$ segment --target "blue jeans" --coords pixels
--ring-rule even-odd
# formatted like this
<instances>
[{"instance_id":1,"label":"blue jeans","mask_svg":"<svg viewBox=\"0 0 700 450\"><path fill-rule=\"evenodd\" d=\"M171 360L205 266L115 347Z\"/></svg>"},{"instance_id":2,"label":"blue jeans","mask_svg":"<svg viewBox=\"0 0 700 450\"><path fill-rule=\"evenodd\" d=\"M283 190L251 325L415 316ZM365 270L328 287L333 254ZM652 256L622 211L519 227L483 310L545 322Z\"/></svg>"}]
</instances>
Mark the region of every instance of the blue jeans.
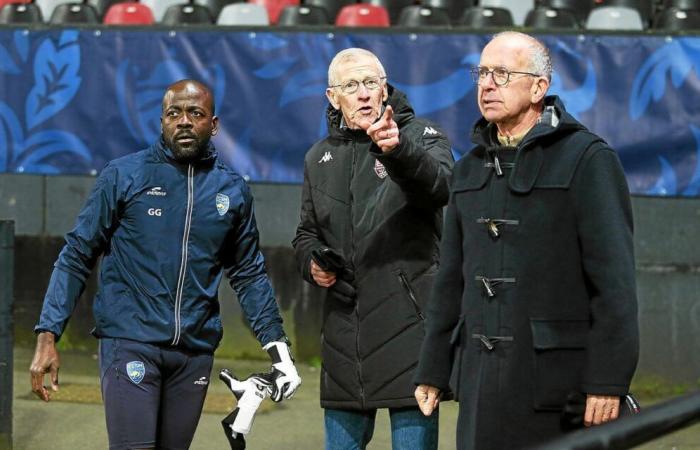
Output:
<instances>
[{"instance_id":1,"label":"blue jeans","mask_svg":"<svg viewBox=\"0 0 700 450\"><path fill-rule=\"evenodd\" d=\"M325 409L325 450L364 450L372 438L375 422L376 410L360 411L329 409ZM393 450L437 450L438 438L438 416L439 410L434 411L432 415L428 417L424 416L417 407L409 407L405 408L389 408Z\"/></svg>"}]
</instances>

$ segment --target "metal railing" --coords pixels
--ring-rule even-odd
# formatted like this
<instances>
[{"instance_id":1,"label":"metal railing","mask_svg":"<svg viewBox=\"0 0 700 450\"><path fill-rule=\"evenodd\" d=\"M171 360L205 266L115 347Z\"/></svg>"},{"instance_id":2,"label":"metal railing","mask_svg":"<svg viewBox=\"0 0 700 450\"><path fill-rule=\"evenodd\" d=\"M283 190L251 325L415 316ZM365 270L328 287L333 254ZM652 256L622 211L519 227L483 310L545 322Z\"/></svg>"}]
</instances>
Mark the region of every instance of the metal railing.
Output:
<instances>
[{"instance_id":1,"label":"metal railing","mask_svg":"<svg viewBox=\"0 0 700 450\"><path fill-rule=\"evenodd\" d=\"M645 408L638 414L624 417L610 423L577 431L538 447L537 450L599 450L606 449L615 450L628 449L652 440L700 421L700 390L693 393Z\"/></svg>"}]
</instances>

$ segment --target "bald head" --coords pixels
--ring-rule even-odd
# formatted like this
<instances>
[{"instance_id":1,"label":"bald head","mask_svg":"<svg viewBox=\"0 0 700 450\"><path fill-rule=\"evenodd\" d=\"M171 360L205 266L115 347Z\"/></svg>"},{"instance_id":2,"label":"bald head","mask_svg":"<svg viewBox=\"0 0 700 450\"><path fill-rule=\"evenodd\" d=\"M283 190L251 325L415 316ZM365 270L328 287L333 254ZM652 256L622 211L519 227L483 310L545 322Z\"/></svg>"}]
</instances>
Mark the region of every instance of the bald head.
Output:
<instances>
[{"instance_id":1,"label":"bald head","mask_svg":"<svg viewBox=\"0 0 700 450\"><path fill-rule=\"evenodd\" d=\"M162 103L162 109L165 110L166 103L173 98L174 95L179 94L199 96L206 107L210 110L213 116L215 113L214 99L212 93L208 86L196 80L188 79L182 79L168 86L164 95Z\"/></svg>"},{"instance_id":2,"label":"bald head","mask_svg":"<svg viewBox=\"0 0 700 450\"><path fill-rule=\"evenodd\" d=\"M174 159L184 163L192 162L206 155L210 138L218 132L218 119L214 114L214 108L213 95L207 86L195 80L181 80L168 87L164 95L162 103L161 125L163 138L166 145L172 152Z\"/></svg>"},{"instance_id":3,"label":"bald head","mask_svg":"<svg viewBox=\"0 0 700 450\"><path fill-rule=\"evenodd\" d=\"M506 47L514 51L517 55L519 60L523 61L529 71L536 73L546 78L551 82L552 64L548 49L541 41L529 35L520 32L512 31L506 31L494 35L487 47L492 44Z\"/></svg>"}]
</instances>

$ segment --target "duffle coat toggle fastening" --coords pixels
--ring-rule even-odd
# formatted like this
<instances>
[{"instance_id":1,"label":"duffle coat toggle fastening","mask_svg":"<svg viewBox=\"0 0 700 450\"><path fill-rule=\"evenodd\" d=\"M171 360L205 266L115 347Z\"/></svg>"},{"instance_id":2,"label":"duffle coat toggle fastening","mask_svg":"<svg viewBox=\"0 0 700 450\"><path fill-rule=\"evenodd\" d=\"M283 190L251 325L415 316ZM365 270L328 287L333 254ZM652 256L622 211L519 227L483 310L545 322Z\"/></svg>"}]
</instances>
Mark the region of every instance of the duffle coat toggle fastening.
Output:
<instances>
[{"instance_id":1,"label":"duffle coat toggle fastening","mask_svg":"<svg viewBox=\"0 0 700 450\"><path fill-rule=\"evenodd\" d=\"M483 165L489 168L493 168L497 176L500 177L504 175L503 169L511 169L515 166L514 162L501 162L498 156L499 150L506 148L513 151L516 149L512 147L495 146L487 148L486 153L492 158L493 162L487 162Z\"/></svg>"},{"instance_id":2,"label":"duffle coat toggle fastening","mask_svg":"<svg viewBox=\"0 0 700 450\"><path fill-rule=\"evenodd\" d=\"M494 350L496 343L501 342L508 342L513 341L513 336L488 336L481 334L477 333L473 333L471 338L479 339L486 349L490 351Z\"/></svg>"},{"instance_id":3,"label":"duffle coat toggle fastening","mask_svg":"<svg viewBox=\"0 0 700 450\"><path fill-rule=\"evenodd\" d=\"M494 286L503 283L515 283L516 279L511 277L499 278L489 278L482 276L478 275L474 277L476 281L481 283L485 293L486 293L489 298L492 298L496 296L496 291L494 290Z\"/></svg>"},{"instance_id":4,"label":"duffle coat toggle fastening","mask_svg":"<svg viewBox=\"0 0 700 450\"><path fill-rule=\"evenodd\" d=\"M497 219L485 218L481 217L476 220L478 224L479 223L485 224L488 231L491 236L495 239L499 238L500 234L499 225L511 225L516 226L519 224L519 220L505 219Z\"/></svg>"}]
</instances>

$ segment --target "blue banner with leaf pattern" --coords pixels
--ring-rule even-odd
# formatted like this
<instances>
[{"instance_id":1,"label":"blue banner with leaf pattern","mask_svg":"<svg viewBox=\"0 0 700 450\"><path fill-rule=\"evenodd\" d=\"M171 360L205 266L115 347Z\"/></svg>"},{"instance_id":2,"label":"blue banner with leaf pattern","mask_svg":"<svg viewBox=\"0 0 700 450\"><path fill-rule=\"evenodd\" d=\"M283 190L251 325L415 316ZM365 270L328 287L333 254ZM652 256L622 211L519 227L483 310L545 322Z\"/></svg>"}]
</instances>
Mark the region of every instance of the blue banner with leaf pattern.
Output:
<instances>
[{"instance_id":1,"label":"blue banner with leaf pattern","mask_svg":"<svg viewBox=\"0 0 700 450\"><path fill-rule=\"evenodd\" d=\"M197 78L212 86L222 129L214 141L224 160L251 181L301 183L304 152L327 132L325 122L327 67L334 54L345 47L371 48L385 64L390 82L407 94L417 113L439 123L451 138L456 158L470 150L469 131L478 116L474 84L468 75L489 35L448 33L373 32L349 30L306 32L125 30L121 29L24 29L4 28L0 30L0 172L59 174L97 174L108 160L144 148L160 136L160 102L166 86L181 78ZM570 112L619 151L633 194L666 196L699 196L700 183L700 37L596 35L540 35L551 50L555 69L551 92L560 95Z\"/></svg>"}]
</instances>

